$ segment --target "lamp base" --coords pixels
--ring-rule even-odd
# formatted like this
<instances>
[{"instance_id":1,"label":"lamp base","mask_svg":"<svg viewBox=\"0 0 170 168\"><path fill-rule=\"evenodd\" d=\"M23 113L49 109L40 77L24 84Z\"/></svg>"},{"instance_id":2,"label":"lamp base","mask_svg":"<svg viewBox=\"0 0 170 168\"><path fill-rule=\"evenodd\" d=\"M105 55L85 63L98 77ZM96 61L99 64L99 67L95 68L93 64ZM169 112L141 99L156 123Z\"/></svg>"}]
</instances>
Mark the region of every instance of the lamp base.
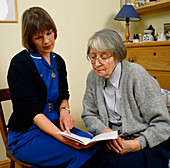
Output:
<instances>
[{"instance_id":1,"label":"lamp base","mask_svg":"<svg viewBox=\"0 0 170 168\"><path fill-rule=\"evenodd\" d=\"M129 40L130 35L129 30L129 23L126 22L126 30L125 34L126 40L125 39L124 43L130 43L133 42Z\"/></svg>"},{"instance_id":2,"label":"lamp base","mask_svg":"<svg viewBox=\"0 0 170 168\"><path fill-rule=\"evenodd\" d=\"M133 43L133 41L128 40L126 40L122 42L126 43Z\"/></svg>"}]
</instances>

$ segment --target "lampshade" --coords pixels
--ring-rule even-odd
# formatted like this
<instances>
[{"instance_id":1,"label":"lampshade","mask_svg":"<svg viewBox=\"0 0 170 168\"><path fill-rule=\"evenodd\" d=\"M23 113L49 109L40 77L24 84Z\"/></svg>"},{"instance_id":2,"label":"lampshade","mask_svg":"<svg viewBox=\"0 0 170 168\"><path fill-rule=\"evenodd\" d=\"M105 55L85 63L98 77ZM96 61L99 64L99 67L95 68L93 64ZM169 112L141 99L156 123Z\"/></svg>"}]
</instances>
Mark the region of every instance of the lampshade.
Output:
<instances>
[{"instance_id":1,"label":"lampshade","mask_svg":"<svg viewBox=\"0 0 170 168\"><path fill-rule=\"evenodd\" d=\"M129 32L129 22L133 21L137 21L141 20L141 19L132 5L124 5L114 19L118 21L126 21L126 30L125 34L126 40L124 41L125 43L131 42L133 42L129 40L130 33Z\"/></svg>"},{"instance_id":2,"label":"lampshade","mask_svg":"<svg viewBox=\"0 0 170 168\"><path fill-rule=\"evenodd\" d=\"M120 21L127 21L125 22L129 21L127 22L132 21L137 21L141 20L141 19L132 5L124 5L114 19Z\"/></svg>"}]
</instances>

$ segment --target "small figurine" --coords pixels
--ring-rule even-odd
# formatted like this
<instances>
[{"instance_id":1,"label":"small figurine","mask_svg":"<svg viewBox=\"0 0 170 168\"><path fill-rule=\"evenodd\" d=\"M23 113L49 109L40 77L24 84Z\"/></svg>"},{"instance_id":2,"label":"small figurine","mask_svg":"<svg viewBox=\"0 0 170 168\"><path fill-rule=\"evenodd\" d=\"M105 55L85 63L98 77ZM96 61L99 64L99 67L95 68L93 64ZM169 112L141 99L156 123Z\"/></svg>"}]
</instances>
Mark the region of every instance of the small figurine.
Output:
<instances>
[{"instance_id":1,"label":"small figurine","mask_svg":"<svg viewBox=\"0 0 170 168\"><path fill-rule=\"evenodd\" d=\"M144 30L145 35L144 33L143 37L143 41L148 42L154 41L154 38L151 33L154 31L151 30Z\"/></svg>"}]
</instances>

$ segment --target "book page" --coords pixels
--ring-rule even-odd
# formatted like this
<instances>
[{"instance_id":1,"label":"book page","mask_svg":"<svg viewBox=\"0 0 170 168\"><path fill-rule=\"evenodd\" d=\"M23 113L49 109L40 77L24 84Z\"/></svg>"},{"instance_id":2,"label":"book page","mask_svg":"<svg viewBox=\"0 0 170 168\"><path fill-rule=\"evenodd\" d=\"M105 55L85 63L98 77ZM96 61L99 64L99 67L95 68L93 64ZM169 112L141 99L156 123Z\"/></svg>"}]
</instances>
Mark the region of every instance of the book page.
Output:
<instances>
[{"instance_id":1,"label":"book page","mask_svg":"<svg viewBox=\"0 0 170 168\"><path fill-rule=\"evenodd\" d=\"M118 132L116 131L112 131L114 132L108 132L100 134L92 138L91 142L97 141L108 140L113 139L117 139L118 135Z\"/></svg>"},{"instance_id":2,"label":"book page","mask_svg":"<svg viewBox=\"0 0 170 168\"><path fill-rule=\"evenodd\" d=\"M69 134L68 135L67 131L63 131L65 132L59 132L57 133L67 138L71 139L80 143L84 145L89 145L87 144L93 143L95 142L104 140L117 139L118 134L117 131L109 132L101 134L98 135L92 138L92 139L84 137L79 136L73 133Z\"/></svg>"},{"instance_id":3,"label":"book page","mask_svg":"<svg viewBox=\"0 0 170 168\"><path fill-rule=\"evenodd\" d=\"M84 145L88 144L91 140L90 138L86 138L86 137L79 136L73 133L69 134L68 135L67 131L63 131L65 132L58 132L59 134L67 138L71 139L80 143Z\"/></svg>"}]
</instances>

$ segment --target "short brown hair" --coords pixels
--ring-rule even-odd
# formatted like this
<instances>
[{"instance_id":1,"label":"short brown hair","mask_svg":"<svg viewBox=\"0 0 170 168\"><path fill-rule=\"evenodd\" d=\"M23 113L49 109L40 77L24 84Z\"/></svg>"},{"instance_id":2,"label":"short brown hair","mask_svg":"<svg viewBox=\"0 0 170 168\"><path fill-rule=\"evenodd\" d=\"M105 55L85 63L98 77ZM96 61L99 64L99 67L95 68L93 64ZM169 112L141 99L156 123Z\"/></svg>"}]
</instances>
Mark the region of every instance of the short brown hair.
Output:
<instances>
[{"instance_id":1,"label":"short brown hair","mask_svg":"<svg viewBox=\"0 0 170 168\"><path fill-rule=\"evenodd\" d=\"M46 30L48 31L52 29L53 30L55 35L55 40L57 37L57 31L56 26L53 20L49 14L43 9L39 7L32 7L25 11L22 16L22 45L29 50L29 51L34 52L36 51L35 47L32 41L32 36L38 33L42 33L46 31Z\"/></svg>"}]
</instances>

